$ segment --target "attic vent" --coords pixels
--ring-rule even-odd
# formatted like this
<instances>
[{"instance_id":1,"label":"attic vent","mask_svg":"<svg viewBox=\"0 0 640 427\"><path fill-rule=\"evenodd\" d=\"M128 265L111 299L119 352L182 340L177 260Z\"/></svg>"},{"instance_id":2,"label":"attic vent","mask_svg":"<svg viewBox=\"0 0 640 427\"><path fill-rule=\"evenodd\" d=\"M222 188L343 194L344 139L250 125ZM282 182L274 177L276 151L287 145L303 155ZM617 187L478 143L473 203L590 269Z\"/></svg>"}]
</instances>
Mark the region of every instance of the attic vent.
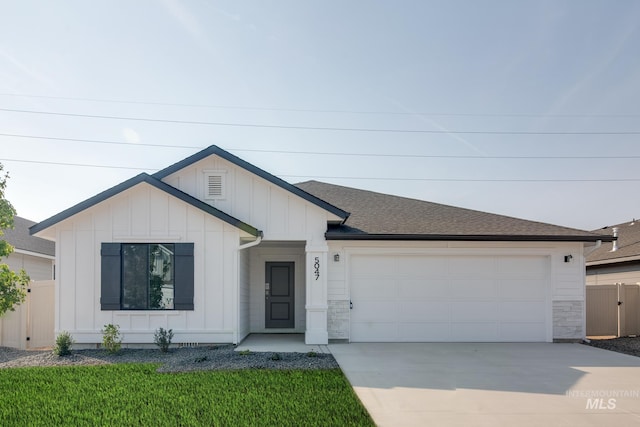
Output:
<instances>
[{"instance_id":1,"label":"attic vent","mask_svg":"<svg viewBox=\"0 0 640 427\"><path fill-rule=\"evenodd\" d=\"M205 199L219 199L224 198L225 194L224 188L225 184L225 174L221 172L205 172Z\"/></svg>"}]
</instances>

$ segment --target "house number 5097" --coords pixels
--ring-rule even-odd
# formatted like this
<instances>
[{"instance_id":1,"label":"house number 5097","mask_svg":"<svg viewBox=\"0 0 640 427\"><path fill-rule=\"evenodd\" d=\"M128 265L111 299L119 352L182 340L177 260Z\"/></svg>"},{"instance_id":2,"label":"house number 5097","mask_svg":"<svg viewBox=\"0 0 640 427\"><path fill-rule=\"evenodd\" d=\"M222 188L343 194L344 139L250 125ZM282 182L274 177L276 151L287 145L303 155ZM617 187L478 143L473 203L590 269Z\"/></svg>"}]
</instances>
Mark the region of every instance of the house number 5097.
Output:
<instances>
[{"instance_id":1,"label":"house number 5097","mask_svg":"<svg viewBox=\"0 0 640 427\"><path fill-rule=\"evenodd\" d=\"M320 276L320 262L319 257L315 257L314 260L314 268L315 280L318 280Z\"/></svg>"}]
</instances>

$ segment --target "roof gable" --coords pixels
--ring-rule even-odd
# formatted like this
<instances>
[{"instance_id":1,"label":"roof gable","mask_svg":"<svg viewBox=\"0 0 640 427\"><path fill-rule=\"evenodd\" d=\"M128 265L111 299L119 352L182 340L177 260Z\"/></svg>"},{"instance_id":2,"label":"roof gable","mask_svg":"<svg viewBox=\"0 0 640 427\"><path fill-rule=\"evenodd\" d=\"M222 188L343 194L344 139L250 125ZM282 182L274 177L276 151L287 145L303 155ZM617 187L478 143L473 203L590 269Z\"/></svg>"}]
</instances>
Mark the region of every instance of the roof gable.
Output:
<instances>
[{"instance_id":1,"label":"roof gable","mask_svg":"<svg viewBox=\"0 0 640 427\"><path fill-rule=\"evenodd\" d=\"M254 227L239 220L177 189L146 173L142 173L134 177L96 195L37 224L30 227L30 233L33 235L54 225L95 205L139 184L144 183L148 184L181 200L217 218L254 236L258 236L261 232Z\"/></svg>"},{"instance_id":2,"label":"roof gable","mask_svg":"<svg viewBox=\"0 0 640 427\"><path fill-rule=\"evenodd\" d=\"M314 181L295 184L308 192L350 211L351 215L343 225L330 228L326 235L326 239L345 240L491 240L514 241L571 241L582 242L604 240L608 237L585 231L451 206Z\"/></svg>"},{"instance_id":3,"label":"roof gable","mask_svg":"<svg viewBox=\"0 0 640 427\"><path fill-rule=\"evenodd\" d=\"M216 146L213 145L168 167L154 174L153 177L161 180L172 174L181 170L211 155L216 155L245 170L289 192L294 194L311 203L339 217L344 221L349 217L349 213L325 200L307 192L303 189L293 185L259 168Z\"/></svg>"}]
</instances>

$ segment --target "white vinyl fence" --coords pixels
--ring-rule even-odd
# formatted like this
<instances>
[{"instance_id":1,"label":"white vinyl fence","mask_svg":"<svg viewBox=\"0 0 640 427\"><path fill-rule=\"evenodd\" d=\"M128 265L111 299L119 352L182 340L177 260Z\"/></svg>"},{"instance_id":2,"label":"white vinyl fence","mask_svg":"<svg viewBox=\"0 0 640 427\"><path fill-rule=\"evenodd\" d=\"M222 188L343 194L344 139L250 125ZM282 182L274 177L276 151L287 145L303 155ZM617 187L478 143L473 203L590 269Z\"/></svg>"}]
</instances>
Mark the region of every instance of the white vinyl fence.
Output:
<instances>
[{"instance_id":1,"label":"white vinyl fence","mask_svg":"<svg viewBox=\"0 0 640 427\"><path fill-rule=\"evenodd\" d=\"M0 320L0 346L22 349L33 349L53 346L55 339L54 334L55 306L54 301L55 287L53 279L46 281L32 281L29 286L26 301L15 308L15 311L6 313Z\"/></svg>"}]
</instances>

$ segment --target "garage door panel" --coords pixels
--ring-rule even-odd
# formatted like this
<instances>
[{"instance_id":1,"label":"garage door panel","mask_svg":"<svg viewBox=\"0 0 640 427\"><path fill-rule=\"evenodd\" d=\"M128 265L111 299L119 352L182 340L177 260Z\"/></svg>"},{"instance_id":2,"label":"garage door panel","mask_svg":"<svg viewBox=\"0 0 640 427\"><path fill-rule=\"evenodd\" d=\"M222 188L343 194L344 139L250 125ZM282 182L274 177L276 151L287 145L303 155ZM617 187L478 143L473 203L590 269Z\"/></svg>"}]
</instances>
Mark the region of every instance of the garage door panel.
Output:
<instances>
[{"instance_id":1,"label":"garage door panel","mask_svg":"<svg viewBox=\"0 0 640 427\"><path fill-rule=\"evenodd\" d=\"M498 268L499 276L504 277L541 279L546 276L547 268L547 259L544 257L503 257L498 259Z\"/></svg>"},{"instance_id":2,"label":"garage door panel","mask_svg":"<svg viewBox=\"0 0 640 427\"><path fill-rule=\"evenodd\" d=\"M422 323L405 323L398 331L398 341L403 342L423 342L427 341L436 342L446 342L451 341L451 332L450 328L451 324L448 322L426 322Z\"/></svg>"},{"instance_id":3,"label":"garage door panel","mask_svg":"<svg viewBox=\"0 0 640 427\"><path fill-rule=\"evenodd\" d=\"M451 298L455 300L473 300L492 299L497 298L499 289L498 282L494 279L470 279L454 279L450 281L450 290Z\"/></svg>"},{"instance_id":4,"label":"garage door panel","mask_svg":"<svg viewBox=\"0 0 640 427\"><path fill-rule=\"evenodd\" d=\"M370 322L358 323L351 323L351 334L357 337L360 342L395 342L399 341L398 332L398 328L396 324L388 323Z\"/></svg>"},{"instance_id":5,"label":"garage door panel","mask_svg":"<svg viewBox=\"0 0 640 427\"><path fill-rule=\"evenodd\" d=\"M511 323L502 323L500 326L500 335L503 341L520 342L536 342L545 341L546 337L546 327L544 322L529 323L519 322L513 322Z\"/></svg>"},{"instance_id":6,"label":"garage door panel","mask_svg":"<svg viewBox=\"0 0 640 427\"><path fill-rule=\"evenodd\" d=\"M443 257L404 256L397 256L397 272L403 277L446 277L448 273L448 267L447 258Z\"/></svg>"},{"instance_id":7,"label":"garage door panel","mask_svg":"<svg viewBox=\"0 0 640 427\"><path fill-rule=\"evenodd\" d=\"M499 281L499 291L502 299L531 299L544 300L545 296L545 292L544 285L540 279L503 279Z\"/></svg>"},{"instance_id":8,"label":"garage door panel","mask_svg":"<svg viewBox=\"0 0 640 427\"><path fill-rule=\"evenodd\" d=\"M544 341L548 339L550 317L549 302L548 257L490 256L456 256L396 255L385 256L351 256L358 261L351 266L349 280L353 308L350 312L351 341L395 342L446 341L490 342L509 341ZM371 276L372 271L378 272L378 276ZM518 269L524 273L520 277L517 273Z\"/></svg>"},{"instance_id":9,"label":"garage door panel","mask_svg":"<svg viewBox=\"0 0 640 427\"><path fill-rule=\"evenodd\" d=\"M496 259L493 257L469 256L448 257L449 269L449 274L455 278L477 278L475 277L487 278L494 277L497 267Z\"/></svg>"},{"instance_id":10,"label":"garage door panel","mask_svg":"<svg viewBox=\"0 0 640 427\"><path fill-rule=\"evenodd\" d=\"M394 273L396 266L396 261L393 257L383 256L352 256L350 261L353 277L374 277L387 276Z\"/></svg>"},{"instance_id":11,"label":"garage door panel","mask_svg":"<svg viewBox=\"0 0 640 427\"><path fill-rule=\"evenodd\" d=\"M398 322L431 322L435 321L442 322L449 322L451 319L451 308L449 302L429 301L407 301L399 303L399 307L397 319Z\"/></svg>"},{"instance_id":12,"label":"garage door panel","mask_svg":"<svg viewBox=\"0 0 640 427\"><path fill-rule=\"evenodd\" d=\"M374 301L360 300L354 304L352 311L352 317L359 321L369 322L373 321L380 322L396 322L398 317L397 302L393 301Z\"/></svg>"},{"instance_id":13,"label":"garage door panel","mask_svg":"<svg viewBox=\"0 0 640 427\"><path fill-rule=\"evenodd\" d=\"M451 326L451 341L475 342L482 341L499 341L498 328L498 322L453 322Z\"/></svg>"},{"instance_id":14,"label":"garage door panel","mask_svg":"<svg viewBox=\"0 0 640 427\"><path fill-rule=\"evenodd\" d=\"M355 299L365 297L368 299L382 299L387 300L396 298L398 293L396 282L393 278L368 278L366 279L354 279L352 282L352 299Z\"/></svg>"},{"instance_id":15,"label":"garage door panel","mask_svg":"<svg viewBox=\"0 0 640 427\"><path fill-rule=\"evenodd\" d=\"M544 318L546 311L545 303L541 301L539 302L518 301L504 302L500 304L500 321L518 321L529 322L538 321Z\"/></svg>"},{"instance_id":16,"label":"garage door panel","mask_svg":"<svg viewBox=\"0 0 640 427\"><path fill-rule=\"evenodd\" d=\"M450 295L450 287L449 282L445 279L436 279L427 278L423 279L398 279L398 298L405 299L448 298Z\"/></svg>"},{"instance_id":17,"label":"garage door panel","mask_svg":"<svg viewBox=\"0 0 640 427\"><path fill-rule=\"evenodd\" d=\"M499 314L499 303L495 301L467 301L459 302L451 302L452 321L497 321Z\"/></svg>"}]
</instances>

